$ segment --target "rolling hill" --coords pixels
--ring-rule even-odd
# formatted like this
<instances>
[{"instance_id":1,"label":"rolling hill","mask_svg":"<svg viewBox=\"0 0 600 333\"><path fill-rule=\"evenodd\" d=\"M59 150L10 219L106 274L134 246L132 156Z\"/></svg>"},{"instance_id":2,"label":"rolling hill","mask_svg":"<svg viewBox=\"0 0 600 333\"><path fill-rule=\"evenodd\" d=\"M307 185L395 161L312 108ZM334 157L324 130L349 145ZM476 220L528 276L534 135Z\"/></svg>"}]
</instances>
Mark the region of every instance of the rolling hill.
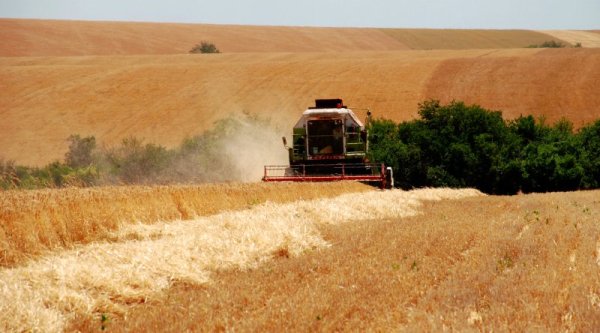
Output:
<instances>
[{"instance_id":1,"label":"rolling hill","mask_svg":"<svg viewBox=\"0 0 600 333\"><path fill-rule=\"evenodd\" d=\"M504 50L419 51L327 53L269 53L202 55L57 57L0 57L0 112L4 120L0 124L0 149L3 158L36 166L62 157L68 147L66 139L70 134L95 135L101 143L114 144L126 137L133 136L169 146L178 145L181 140L210 128L216 120L236 114L247 113L267 118L286 135L300 113L318 97L343 97L351 108L371 108L375 116L399 120L416 118L417 104L425 99L434 98L444 101L455 99L479 104L487 108L503 110L505 117L516 117L522 114L545 115L551 122L567 116L578 126L600 117L600 97L596 92L600 82L600 49L561 49L557 50L511 49Z\"/></svg>"},{"instance_id":2,"label":"rolling hill","mask_svg":"<svg viewBox=\"0 0 600 333\"><path fill-rule=\"evenodd\" d=\"M550 35L556 38L567 42L573 45L580 43L582 47L591 48L600 48L600 36L597 32L591 31L565 30L546 30L541 32Z\"/></svg>"},{"instance_id":3,"label":"rolling hill","mask_svg":"<svg viewBox=\"0 0 600 333\"><path fill-rule=\"evenodd\" d=\"M552 50L513 48L520 45L537 43L553 38L542 33L529 31L328 28L266 27L179 24L0 19L0 116L0 158L28 165L41 165L63 157L71 134L94 135L101 144L113 145L130 136L171 147L177 145L185 138L211 128L216 120L245 113L269 119L280 135L286 135L301 112L317 98L341 97L364 118L364 108L370 108L376 116L405 121L417 117L418 102L432 98L447 102L454 99L502 110L508 119L524 114L545 115L550 122L566 116L578 126L599 118L600 49L556 49ZM193 55L186 52L200 40L213 40L224 53L216 55ZM468 50L441 50L444 48L472 48ZM440 50L407 50L411 48L432 48Z\"/></svg>"},{"instance_id":4,"label":"rolling hill","mask_svg":"<svg viewBox=\"0 0 600 333\"><path fill-rule=\"evenodd\" d=\"M472 30L337 28L219 25L197 24L110 22L11 19L0 19L0 56L66 56L97 55L186 54L193 46L204 40L214 42L220 50L227 53L238 52L305 52L380 51L414 49L461 49L484 48L517 48L558 39L542 32L522 30Z\"/></svg>"}]
</instances>

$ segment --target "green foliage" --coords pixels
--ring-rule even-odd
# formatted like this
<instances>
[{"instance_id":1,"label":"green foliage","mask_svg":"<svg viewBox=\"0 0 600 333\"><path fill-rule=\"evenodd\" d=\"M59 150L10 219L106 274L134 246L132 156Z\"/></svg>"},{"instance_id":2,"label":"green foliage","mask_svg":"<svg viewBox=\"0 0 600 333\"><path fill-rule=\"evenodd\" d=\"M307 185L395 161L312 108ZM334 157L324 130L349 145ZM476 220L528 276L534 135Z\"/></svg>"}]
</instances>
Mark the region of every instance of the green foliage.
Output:
<instances>
[{"instance_id":1,"label":"green foliage","mask_svg":"<svg viewBox=\"0 0 600 333\"><path fill-rule=\"evenodd\" d=\"M198 53L207 54L216 53L220 53L219 49L213 43L206 41L202 41L201 43L194 46L189 52L194 54Z\"/></svg>"},{"instance_id":2,"label":"green foliage","mask_svg":"<svg viewBox=\"0 0 600 333\"><path fill-rule=\"evenodd\" d=\"M75 168L86 167L92 165L93 161L93 153L96 147L95 137L91 136L83 138L80 137L80 135L72 135L67 139L70 143L69 147L69 151L65 155L65 161L68 166Z\"/></svg>"},{"instance_id":3,"label":"green foliage","mask_svg":"<svg viewBox=\"0 0 600 333\"><path fill-rule=\"evenodd\" d=\"M19 181L19 179L17 175L17 171L16 166L14 161L5 161L4 159L0 159L0 189L7 189L16 188Z\"/></svg>"},{"instance_id":4,"label":"green foliage","mask_svg":"<svg viewBox=\"0 0 600 333\"><path fill-rule=\"evenodd\" d=\"M572 124L566 120L561 120L553 126L548 126L542 121L535 125L535 140L531 140L522 146L521 153L519 157L522 162L522 191L527 192L536 192L555 191L574 190L581 187L584 170L581 166L579 156L581 152L578 146L576 137L573 133Z\"/></svg>"},{"instance_id":5,"label":"green foliage","mask_svg":"<svg viewBox=\"0 0 600 333\"><path fill-rule=\"evenodd\" d=\"M476 105L468 106L461 102L453 102L442 106L439 101L431 100L419 105L420 119L398 124L388 120L373 120L371 131L371 159L385 163L394 168L395 183L402 188L430 186L474 187L488 193L513 194L519 191L528 192L561 191L600 187L600 120L574 134L572 123L564 119L551 126L547 125L543 119L537 120L530 116L504 121L500 112L486 110Z\"/></svg>"},{"instance_id":6,"label":"green foliage","mask_svg":"<svg viewBox=\"0 0 600 333\"><path fill-rule=\"evenodd\" d=\"M600 187L600 120L597 120L596 122L581 129L577 135L575 144L580 150L580 155L579 157L580 165L585 172L582 179L582 186L585 188L596 188Z\"/></svg>"},{"instance_id":7,"label":"green foliage","mask_svg":"<svg viewBox=\"0 0 600 333\"><path fill-rule=\"evenodd\" d=\"M228 181L236 177L232 171L237 169L232 160L226 156L225 151L234 152L236 148L227 149L231 145L237 145L251 135L260 135L260 130L269 126L265 121L247 115L217 121L212 129L200 135L185 139L179 147L171 149L152 143L146 143L135 137L126 138L118 146L106 148L97 148L95 138L72 135L68 138L70 145L63 162L55 161L41 168L20 166L11 161L0 160L0 189L23 189L56 188L71 186L83 187L96 185L188 183ZM235 138L239 141L231 140Z\"/></svg>"},{"instance_id":8,"label":"green foliage","mask_svg":"<svg viewBox=\"0 0 600 333\"><path fill-rule=\"evenodd\" d=\"M117 178L119 183L132 184L136 184L147 183L155 178L162 170L168 166L170 162L171 154L167 149L161 146L153 144L143 144L141 140L131 137L123 140L121 146L106 152L105 160L107 164L109 174Z\"/></svg>"},{"instance_id":9,"label":"green foliage","mask_svg":"<svg viewBox=\"0 0 600 333\"><path fill-rule=\"evenodd\" d=\"M53 162L42 168L37 168L21 166L16 166L13 161L5 162L0 161L0 189L20 189L58 188L70 186L77 186L82 187L96 184L98 174L95 167L91 166L79 168L72 168L66 164L57 161Z\"/></svg>"},{"instance_id":10,"label":"green foliage","mask_svg":"<svg viewBox=\"0 0 600 333\"><path fill-rule=\"evenodd\" d=\"M549 40L551 41L546 41L541 44L533 44L528 46L528 48L565 48L567 45L561 42L553 40Z\"/></svg>"},{"instance_id":11,"label":"green foliage","mask_svg":"<svg viewBox=\"0 0 600 333\"><path fill-rule=\"evenodd\" d=\"M446 105L432 99L419 105L419 119L400 123L382 119L372 121L370 131L370 159L394 167L395 185L405 189L428 186L473 187L488 193L513 194L519 191L528 192L559 191L600 188L600 119L574 132L572 122L562 120L549 126L543 118L537 119L531 116L524 116L508 121L503 120L501 112L487 110L477 106L454 101ZM181 183L230 180L236 167L230 159L224 158L226 151L235 153L241 139L244 143L261 128L268 127L263 120L250 117L238 117L219 120L211 130L183 141L179 148L169 149L131 137L124 140L117 147L97 149L95 138L73 135L68 138L70 144L64 162L55 161L42 168L20 166L11 161L0 160L0 189L27 189L120 184Z\"/></svg>"}]
</instances>

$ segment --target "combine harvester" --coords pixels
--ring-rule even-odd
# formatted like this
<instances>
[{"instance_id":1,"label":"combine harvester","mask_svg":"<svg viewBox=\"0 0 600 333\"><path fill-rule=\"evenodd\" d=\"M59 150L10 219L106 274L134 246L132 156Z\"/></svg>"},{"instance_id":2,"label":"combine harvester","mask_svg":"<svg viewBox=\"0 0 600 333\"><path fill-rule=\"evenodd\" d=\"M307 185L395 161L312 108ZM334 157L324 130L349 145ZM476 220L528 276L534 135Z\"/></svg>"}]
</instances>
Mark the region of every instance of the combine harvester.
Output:
<instances>
[{"instance_id":1,"label":"combine harvester","mask_svg":"<svg viewBox=\"0 0 600 333\"><path fill-rule=\"evenodd\" d=\"M293 128L292 147L288 146L286 138L283 136L283 144L289 155L289 165L268 165L264 167L264 174L263 181L268 182L280 181L309 182L349 180L378 183L381 188L389 188L393 187L392 169L383 164L369 163L367 156L369 147L368 138L368 131L371 115L367 109L366 125L362 123L357 117L352 110L344 106L342 99L317 99L314 107L307 109Z\"/></svg>"}]
</instances>

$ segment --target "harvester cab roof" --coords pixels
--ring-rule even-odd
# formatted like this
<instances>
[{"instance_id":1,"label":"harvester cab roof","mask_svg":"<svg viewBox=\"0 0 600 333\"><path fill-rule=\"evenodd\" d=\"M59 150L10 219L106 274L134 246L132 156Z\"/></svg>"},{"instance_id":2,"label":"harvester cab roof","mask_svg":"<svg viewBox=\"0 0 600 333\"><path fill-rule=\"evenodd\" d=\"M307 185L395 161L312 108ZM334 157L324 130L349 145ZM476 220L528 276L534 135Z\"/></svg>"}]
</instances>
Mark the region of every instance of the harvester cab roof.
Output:
<instances>
[{"instance_id":1,"label":"harvester cab roof","mask_svg":"<svg viewBox=\"0 0 600 333\"><path fill-rule=\"evenodd\" d=\"M307 125L307 121L312 120L316 120L337 119L344 120L345 126L349 127L353 126L364 130L364 125L358 118L353 111L349 109L344 106L339 108L310 108L303 112L302 116L295 125L294 128L302 128Z\"/></svg>"}]
</instances>

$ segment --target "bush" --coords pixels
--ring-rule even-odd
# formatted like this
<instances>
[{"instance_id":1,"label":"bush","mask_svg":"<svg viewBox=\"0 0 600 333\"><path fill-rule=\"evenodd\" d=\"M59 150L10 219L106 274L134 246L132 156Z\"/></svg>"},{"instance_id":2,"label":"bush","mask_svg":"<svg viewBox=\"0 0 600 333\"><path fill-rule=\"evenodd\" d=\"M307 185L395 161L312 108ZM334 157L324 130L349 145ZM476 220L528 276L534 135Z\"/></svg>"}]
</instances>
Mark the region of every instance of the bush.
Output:
<instances>
[{"instance_id":1,"label":"bush","mask_svg":"<svg viewBox=\"0 0 600 333\"><path fill-rule=\"evenodd\" d=\"M553 40L549 40L551 41L546 41L541 44L533 44L528 46L528 48L565 48L567 45L561 42Z\"/></svg>"},{"instance_id":2,"label":"bush","mask_svg":"<svg viewBox=\"0 0 600 333\"><path fill-rule=\"evenodd\" d=\"M421 119L400 124L394 128L390 121L375 121L371 132L379 138L372 138L371 158L388 164L395 168L395 180L401 187L430 186L476 187L491 191L500 177L502 143L508 140L509 134L500 112L489 112L478 106L467 106L461 102L453 102L444 107L437 101L427 101L419 105L419 113Z\"/></svg>"},{"instance_id":3,"label":"bush","mask_svg":"<svg viewBox=\"0 0 600 333\"><path fill-rule=\"evenodd\" d=\"M7 189L16 188L19 182L19 177L18 179L15 163L14 161L5 161L4 159L0 159L0 189Z\"/></svg>"},{"instance_id":4,"label":"bush","mask_svg":"<svg viewBox=\"0 0 600 333\"><path fill-rule=\"evenodd\" d=\"M575 145L580 148L580 164L584 171L582 182L583 188L596 188L600 187L600 120L597 120L596 122L583 128L578 132Z\"/></svg>"},{"instance_id":5,"label":"bush","mask_svg":"<svg viewBox=\"0 0 600 333\"><path fill-rule=\"evenodd\" d=\"M93 136L82 138L78 135L72 135L67 139L70 143L68 152L65 155L65 161L67 165L73 168L78 168L91 166L93 162L93 153L96 147L95 137Z\"/></svg>"},{"instance_id":6,"label":"bush","mask_svg":"<svg viewBox=\"0 0 600 333\"><path fill-rule=\"evenodd\" d=\"M147 183L154 178L165 168L170 164L170 154L167 149L161 146L153 144L143 144L141 140L131 137L123 140L121 146L106 151L104 160L111 176L115 177L119 183L132 184L138 184Z\"/></svg>"},{"instance_id":7,"label":"bush","mask_svg":"<svg viewBox=\"0 0 600 333\"><path fill-rule=\"evenodd\" d=\"M198 44L192 48L192 49L188 52L193 54L200 53L205 54L216 53L220 53L219 49L213 43L205 41L203 41L199 44Z\"/></svg>"},{"instance_id":8,"label":"bush","mask_svg":"<svg viewBox=\"0 0 600 333\"><path fill-rule=\"evenodd\" d=\"M572 123L564 119L550 126L543 118L537 119L531 116L520 117L510 121L503 120L501 112L487 110L479 106L456 101L443 106L439 101L431 100L419 104L419 119L398 123L383 119L372 120L369 132L370 148L369 159L393 167L396 186L407 189L428 186L473 187L488 193L503 194L600 188L600 120L575 132ZM115 147L96 150L95 137L69 136L69 150L65 155L65 163L56 161L42 168L35 168L20 166L11 161L0 160L0 189L78 186L91 186L99 184L141 184L188 183L242 180L248 169L256 165L256 155L264 153L266 142L272 140L266 134L267 122L256 117L237 117L217 121L212 130L185 140L178 148L170 149L154 144L146 144L131 136Z\"/></svg>"},{"instance_id":9,"label":"bush","mask_svg":"<svg viewBox=\"0 0 600 333\"><path fill-rule=\"evenodd\" d=\"M396 186L404 188L431 186L474 187L488 193L503 194L513 194L519 191L530 192L562 191L586 188L596 188L600 186L600 121L581 129L578 133L574 133L572 123L563 119L552 126L546 125L543 118L536 121L532 116L520 117L511 121L504 121L500 112L486 110L476 105L468 106L461 102L453 102L442 106L439 101L431 100L419 105L420 119L398 124L388 120L376 120L372 122L370 158L393 167Z\"/></svg>"}]
</instances>

